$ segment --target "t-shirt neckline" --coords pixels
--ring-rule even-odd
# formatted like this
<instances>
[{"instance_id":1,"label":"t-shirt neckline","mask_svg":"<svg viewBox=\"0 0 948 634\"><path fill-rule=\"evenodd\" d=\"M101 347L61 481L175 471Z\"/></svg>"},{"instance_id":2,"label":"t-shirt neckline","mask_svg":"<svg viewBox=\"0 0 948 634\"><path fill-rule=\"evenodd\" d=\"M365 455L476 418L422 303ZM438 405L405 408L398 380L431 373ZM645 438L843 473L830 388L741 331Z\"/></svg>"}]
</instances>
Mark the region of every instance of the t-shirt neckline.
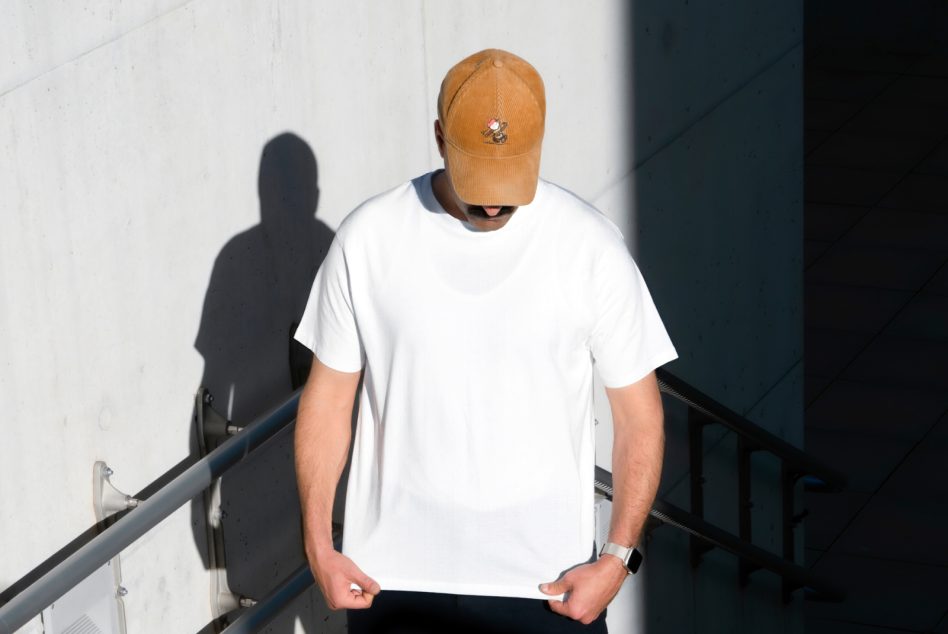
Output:
<instances>
[{"instance_id":1,"label":"t-shirt neckline","mask_svg":"<svg viewBox=\"0 0 948 634\"><path fill-rule=\"evenodd\" d=\"M523 231L525 226L530 224L533 216L541 188L539 182L536 196L530 204L519 206L504 226L498 229L490 231L484 231L476 229L467 221L458 219L446 211L434 194L433 187L433 177L444 169L438 169L425 174L417 190L420 201L427 212L425 215L436 225L446 232L462 239L473 241L489 241L494 242L504 240Z\"/></svg>"}]
</instances>

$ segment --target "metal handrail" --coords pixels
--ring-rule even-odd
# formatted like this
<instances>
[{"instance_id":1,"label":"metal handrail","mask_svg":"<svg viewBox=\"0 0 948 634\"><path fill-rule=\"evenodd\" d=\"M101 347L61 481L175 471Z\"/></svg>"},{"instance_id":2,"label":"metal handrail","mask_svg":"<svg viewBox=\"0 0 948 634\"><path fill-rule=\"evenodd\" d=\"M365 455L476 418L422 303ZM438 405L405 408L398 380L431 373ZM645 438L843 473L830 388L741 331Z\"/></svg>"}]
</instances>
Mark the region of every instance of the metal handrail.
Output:
<instances>
[{"instance_id":1,"label":"metal handrail","mask_svg":"<svg viewBox=\"0 0 948 634\"><path fill-rule=\"evenodd\" d=\"M711 546L723 549L759 567L776 573L796 586L809 589L816 593L820 599L828 601L840 601L845 594L837 587L821 579L806 569L752 544L666 501L655 499L649 516L661 523L675 526ZM595 488L608 499L612 501L613 487L612 473L596 465L595 472Z\"/></svg>"},{"instance_id":2,"label":"metal handrail","mask_svg":"<svg viewBox=\"0 0 948 634\"><path fill-rule=\"evenodd\" d=\"M758 566L776 573L796 586L808 589L812 592L811 597L831 601L840 601L845 594L837 587L826 582L806 569L752 544L674 505L662 500L655 500L649 516L662 524L672 525L705 542L710 546L718 547ZM314 584L314 578L308 563L304 561L301 565L255 605L247 609L230 625L223 631L227 634L251 634L258 631L283 610L295 598ZM595 466L595 489L611 502L613 494L613 474L602 467Z\"/></svg>"},{"instance_id":3,"label":"metal handrail","mask_svg":"<svg viewBox=\"0 0 948 634\"><path fill-rule=\"evenodd\" d=\"M259 631L276 616L295 598L313 585L315 581L309 564L304 562L266 596L253 606L248 608L232 623L223 630L228 634L253 634Z\"/></svg>"},{"instance_id":4,"label":"metal handrail","mask_svg":"<svg viewBox=\"0 0 948 634\"><path fill-rule=\"evenodd\" d=\"M86 577L207 487L230 468L295 420L301 390L297 390L284 402L246 427L148 496L144 496L137 508L126 513L0 606L0 632L12 632L21 627ZM656 375L661 391L681 400L697 411L737 432L751 450L765 449L781 458L793 477L814 476L829 488L841 488L846 480L842 475L813 459L805 453L724 406L663 369L657 368ZM824 583L802 568L706 522L702 518L657 499L650 516L661 522L676 526L709 545L722 548L759 567L774 571L796 586L812 588L833 601L843 595L837 589ZM234 632L251 631L279 612L280 607L312 584L312 575L305 562L265 598L246 610L227 630ZM596 467L596 488L611 499L612 474Z\"/></svg>"},{"instance_id":5,"label":"metal handrail","mask_svg":"<svg viewBox=\"0 0 948 634\"><path fill-rule=\"evenodd\" d=\"M806 475L818 478L828 490L837 491L844 487L846 480L844 475L813 458L801 450L744 417L662 368L655 370L660 390L687 404L691 407L732 430L747 441L750 449L761 449L769 452L782 459L791 470L801 476Z\"/></svg>"},{"instance_id":6,"label":"metal handrail","mask_svg":"<svg viewBox=\"0 0 948 634\"><path fill-rule=\"evenodd\" d=\"M213 450L117 521L66 558L0 607L0 632L12 632L21 627L102 565L205 489L218 477L284 428L296 418L300 389L289 399L246 427L242 431Z\"/></svg>"},{"instance_id":7,"label":"metal handrail","mask_svg":"<svg viewBox=\"0 0 948 634\"><path fill-rule=\"evenodd\" d=\"M656 378L661 391L688 405L688 430L690 513L659 500L656 508L665 508L664 519L652 514L657 519L676 525L690 533L691 566L698 566L704 553L717 546L739 556L739 578L741 585L746 585L752 572L760 568L772 570L782 576L784 601L789 601L794 590L801 587L815 589L818 594L809 596L834 601L842 600L843 593L822 583L796 564L794 531L808 512L795 513L794 496L798 481L804 480L808 491L839 491L845 486L846 477L801 450L745 418L662 368L657 368ZM737 433L737 461L738 535L732 535L704 521L704 428L711 424L720 424ZM759 451L767 451L781 461L780 475L782 540L782 558L752 545L752 480L751 455ZM698 526L703 527L701 531L690 530Z\"/></svg>"}]
</instances>

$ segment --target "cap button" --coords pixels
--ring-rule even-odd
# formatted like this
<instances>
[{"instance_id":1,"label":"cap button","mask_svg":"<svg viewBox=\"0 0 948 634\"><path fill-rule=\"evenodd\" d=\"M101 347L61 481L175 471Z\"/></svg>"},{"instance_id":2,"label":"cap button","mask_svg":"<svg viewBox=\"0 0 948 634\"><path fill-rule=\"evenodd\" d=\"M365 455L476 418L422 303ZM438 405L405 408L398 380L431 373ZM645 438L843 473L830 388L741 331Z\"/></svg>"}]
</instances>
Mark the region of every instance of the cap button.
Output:
<instances>
[{"instance_id":1,"label":"cap button","mask_svg":"<svg viewBox=\"0 0 948 634\"><path fill-rule=\"evenodd\" d=\"M492 63L494 67L499 68L503 67L503 61L499 59L494 59Z\"/></svg>"}]
</instances>

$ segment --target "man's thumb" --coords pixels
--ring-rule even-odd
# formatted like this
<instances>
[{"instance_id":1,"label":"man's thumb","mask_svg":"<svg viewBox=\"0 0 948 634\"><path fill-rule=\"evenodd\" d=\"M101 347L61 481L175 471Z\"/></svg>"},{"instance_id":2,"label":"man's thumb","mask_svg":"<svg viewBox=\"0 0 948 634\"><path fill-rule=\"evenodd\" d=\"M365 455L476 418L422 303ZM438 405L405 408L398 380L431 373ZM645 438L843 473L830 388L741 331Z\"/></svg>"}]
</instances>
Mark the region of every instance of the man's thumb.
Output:
<instances>
[{"instance_id":1,"label":"man's thumb","mask_svg":"<svg viewBox=\"0 0 948 634\"><path fill-rule=\"evenodd\" d=\"M540 584L539 589L546 594L555 595L562 594L569 589L569 584L564 579L560 579L553 582Z\"/></svg>"},{"instance_id":2,"label":"man's thumb","mask_svg":"<svg viewBox=\"0 0 948 634\"><path fill-rule=\"evenodd\" d=\"M381 589L378 583L363 573L357 578L359 579L358 584L362 587L363 591L373 595L377 595Z\"/></svg>"}]
</instances>

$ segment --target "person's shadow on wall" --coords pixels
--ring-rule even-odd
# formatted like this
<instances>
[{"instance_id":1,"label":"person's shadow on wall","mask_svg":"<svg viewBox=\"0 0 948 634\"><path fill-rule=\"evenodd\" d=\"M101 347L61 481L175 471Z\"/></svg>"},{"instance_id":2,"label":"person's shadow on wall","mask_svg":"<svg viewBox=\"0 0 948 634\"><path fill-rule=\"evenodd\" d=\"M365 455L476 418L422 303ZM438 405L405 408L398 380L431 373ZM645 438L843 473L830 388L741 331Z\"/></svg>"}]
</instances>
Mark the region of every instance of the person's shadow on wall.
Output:
<instances>
[{"instance_id":1,"label":"person's shadow on wall","mask_svg":"<svg viewBox=\"0 0 948 634\"><path fill-rule=\"evenodd\" d=\"M317 271L334 237L334 232L315 217L319 196L317 163L309 144L290 132L271 139L262 150L258 181L261 222L229 240L216 258L206 295L196 345L205 362L201 385L214 396L213 407L235 425L244 426L289 397L305 380L312 362L312 353L293 339ZM294 469L291 425L245 460L227 472L220 482L220 505L227 583L234 595L260 599L305 561L302 545L299 504ZM267 630L292 632L295 616L308 624L323 610L317 588L296 601ZM200 496L191 503L195 542L209 570L215 557L209 555L206 506ZM198 448L196 429L192 429L192 455Z\"/></svg>"}]
</instances>

